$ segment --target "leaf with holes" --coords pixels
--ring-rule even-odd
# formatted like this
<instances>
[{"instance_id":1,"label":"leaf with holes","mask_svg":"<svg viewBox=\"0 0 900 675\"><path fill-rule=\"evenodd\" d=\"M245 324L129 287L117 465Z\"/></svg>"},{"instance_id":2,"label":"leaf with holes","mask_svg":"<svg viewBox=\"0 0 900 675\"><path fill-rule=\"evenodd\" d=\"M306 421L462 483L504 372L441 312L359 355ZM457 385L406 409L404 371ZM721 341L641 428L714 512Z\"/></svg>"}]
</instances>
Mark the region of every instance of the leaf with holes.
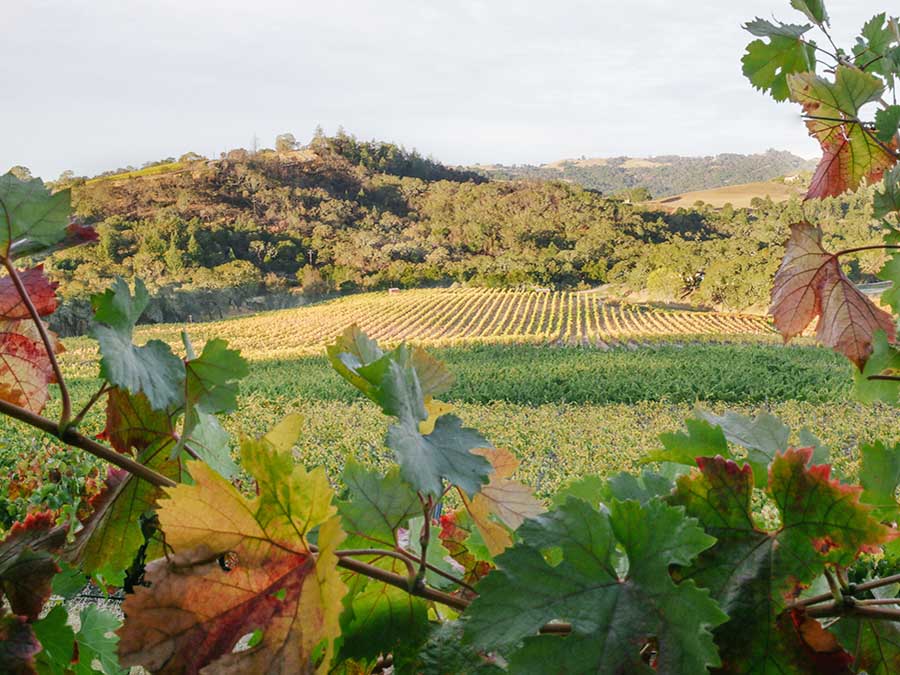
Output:
<instances>
[{"instance_id":1,"label":"leaf with holes","mask_svg":"<svg viewBox=\"0 0 900 675\"><path fill-rule=\"evenodd\" d=\"M758 37L767 39L755 40L748 45L742 60L744 74L757 89L770 92L774 99L780 101L786 100L790 94L787 82L788 74L815 71L815 45L802 37L813 27L809 25L794 25L774 23L758 18L744 25L745 30Z\"/></svg>"},{"instance_id":2,"label":"leaf with holes","mask_svg":"<svg viewBox=\"0 0 900 675\"><path fill-rule=\"evenodd\" d=\"M894 339L895 331L892 317L874 305L844 274L836 257L821 246L821 231L807 223L798 223L791 226L791 237L787 244L785 256L775 277L772 293L771 311L776 326L786 341L801 333L818 316L817 337L822 343L843 354L862 370L872 350L873 335L878 330L884 330L890 339Z\"/></svg>"},{"instance_id":3,"label":"leaf with holes","mask_svg":"<svg viewBox=\"0 0 900 675\"><path fill-rule=\"evenodd\" d=\"M679 509L655 500L645 503L612 501L607 512L600 512L583 501L572 498L557 509L524 523L518 532L523 540L496 558L497 568L478 585L479 595L466 610L465 641L480 649L510 649L510 671L517 673L563 672L568 673L700 673L720 662L710 630L727 619L710 596L691 581L676 584L669 575L670 565L686 565L715 542ZM540 628L552 619L571 623L570 636L537 635ZM652 642L657 653L653 668L642 658L642 650ZM619 572L619 547L627 558L627 572ZM560 561L552 565L546 556L549 551L556 551L551 559Z\"/></svg>"},{"instance_id":4,"label":"leaf with holes","mask_svg":"<svg viewBox=\"0 0 900 675\"><path fill-rule=\"evenodd\" d=\"M801 73L788 76L791 99L802 105L809 134L819 142L823 152L823 157L812 178L806 198L819 198L838 195L857 188L864 179L876 183L896 162L896 148L892 141L886 144L880 143L872 130L866 128L858 118L860 109L868 103L878 100L883 91L883 84L877 77L854 68L842 65L837 67L835 81L831 82L812 73Z\"/></svg>"},{"instance_id":5,"label":"leaf with holes","mask_svg":"<svg viewBox=\"0 0 900 675\"><path fill-rule=\"evenodd\" d=\"M259 495L249 499L205 464L193 461L188 467L195 484L165 489L167 499L161 500L157 514L173 556L148 564L146 578L152 587L139 589L124 602L125 623L120 632L119 656L123 665L141 665L157 673L193 673L210 664L217 672L327 672L333 652L333 642L340 632L341 601L347 590L338 573L335 551L344 538L326 475L321 468L308 472L294 462L286 429L277 429L275 437L242 441L242 465L257 481ZM261 630L256 646L245 651L232 652L242 637ZM316 529L316 549L310 544L309 536Z\"/></svg>"},{"instance_id":6,"label":"leaf with holes","mask_svg":"<svg viewBox=\"0 0 900 675\"><path fill-rule=\"evenodd\" d=\"M716 630L716 642L723 656L724 673L817 672L813 661L807 658L803 639L784 617L787 600L820 576L828 563L850 565L862 550L869 550L887 540L891 532L873 517L869 508L859 502L861 489L844 485L830 478L828 465L807 466L813 450L809 448L778 453L771 464L767 493L780 512L781 525L774 531L759 530L754 523L751 507L753 476L750 465L739 465L722 457L698 459L699 470L679 478L670 503L684 507L718 542L678 573L679 578L694 580L709 591L733 619Z\"/></svg>"}]
</instances>

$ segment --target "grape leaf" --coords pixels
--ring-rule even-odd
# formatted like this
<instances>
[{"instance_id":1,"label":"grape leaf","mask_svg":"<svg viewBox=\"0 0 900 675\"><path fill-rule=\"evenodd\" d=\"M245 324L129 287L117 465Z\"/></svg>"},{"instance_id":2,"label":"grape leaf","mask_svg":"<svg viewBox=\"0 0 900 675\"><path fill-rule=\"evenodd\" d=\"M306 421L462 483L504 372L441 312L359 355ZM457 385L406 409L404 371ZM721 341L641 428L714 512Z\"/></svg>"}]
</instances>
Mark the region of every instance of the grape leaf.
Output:
<instances>
[{"instance_id":1,"label":"grape leaf","mask_svg":"<svg viewBox=\"0 0 900 675\"><path fill-rule=\"evenodd\" d=\"M384 477L374 471L369 471L351 457L345 465L342 480L347 489L347 498L338 503L338 509L343 521L343 526L348 535L348 546L372 547L393 549L397 544L397 530L407 525L409 519L422 513L422 506L416 493L400 478L398 467L392 467Z\"/></svg>"},{"instance_id":2,"label":"grape leaf","mask_svg":"<svg viewBox=\"0 0 900 675\"><path fill-rule=\"evenodd\" d=\"M876 137L881 141L887 143L891 142L898 131L898 126L900 126L900 105L892 105L887 108L876 110L875 120ZM876 213L876 217L879 217Z\"/></svg>"},{"instance_id":3,"label":"grape leaf","mask_svg":"<svg viewBox=\"0 0 900 675\"><path fill-rule=\"evenodd\" d=\"M763 91L769 91L775 100L782 101L787 99L790 93L787 81L788 74L815 71L815 45L804 40L802 36L811 29L810 25L775 24L758 18L744 25L745 30L760 38L768 38L768 42L762 39L756 40L749 44L742 59L743 73L755 87Z\"/></svg>"},{"instance_id":4,"label":"grape leaf","mask_svg":"<svg viewBox=\"0 0 900 675\"><path fill-rule=\"evenodd\" d=\"M882 190L876 190L873 199L873 216L878 219L883 218L889 214L900 210L900 165L896 165L885 173L882 185ZM898 278L896 255L890 257L884 269L878 274L882 279L884 273L890 274L891 279ZM900 106L896 107L900 113Z\"/></svg>"},{"instance_id":5,"label":"grape leaf","mask_svg":"<svg viewBox=\"0 0 900 675\"><path fill-rule=\"evenodd\" d=\"M823 574L826 563L849 565L861 550L876 546L887 539L890 531L873 518L868 507L859 502L860 489L830 480L828 465L808 466L812 448L777 453L771 465L767 492L781 514L781 526L772 532L756 528L751 509L753 478L751 467L720 457L698 459L699 470L678 479L671 503L685 507L688 515L697 518L707 533L717 538L716 544L679 572L679 578L694 580L709 591L733 619L716 630L716 642L726 660L723 673L818 672L805 654L803 641L795 631L788 630L782 615L788 598Z\"/></svg>"},{"instance_id":6,"label":"grape leaf","mask_svg":"<svg viewBox=\"0 0 900 675\"><path fill-rule=\"evenodd\" d=\"M416 657L412 672L423 675L499 675L508 671L502 667L503 660L495 654L488 654L474 650L461 642L463 634L463 621L447 621L434 627L427 641Z\"/></svg>"},{"instance_id":7,"label":"grape leaf","mask_svg":"<svg viewBox=\"0 0 900 675\"><path fill-rule=\"evenodd\" d=\"M477 448L489 448L490 444L477 431L463 427L458 417L448 414L430 397L447 387L448 378L443 373L443 366L426 355L403 345L385 354L354 325L326 349L335 370L378 405L385 414L395 417L398 421L389 428L385 443L394 453L400 467L402 476L416 491L435 497L443 493L443 479L447 479L470 497L480 490L491 469L490 462L471 451ZM418 374L420 367L425 378L424 385Z\"/></svg>"},{"instance_id":8,"label":"grape leaf","mask_svg":"<svg viewBox=\"0 0 900 675\"><path fill-rule=\"evenodd\" d=\"M429 628L427 603L403 590L360 575L353 575L345 603L347 607L341 617L341 644L338 659L375 660L379 655L391 653L396 662L403 652L412 653L426 640ZM394 558L384 558L380 561L370 563L398 574L406 574L406 567Z\"/></svg>"},{"instance_id":9,"label":"grape leaf","mask_svg":"<svg viewBox=\"0 0 900 675\"><path fill-rule=\"evenodd\" d=\"M55 515L51 510L29 514L24 521L15 523L0 544L0 605L4 594L13 612L33 621L37 619L52 591L52 579L60 569L52 555L65 543L66 528L55 524Z\"/></svg>"},{"instance_id":10,"label":"grape leaf","mask_svg":"<svg viewBox=\"0 0 900 675\"><path fill-rule=\"evenodd\" d=\"M873 507L872 514L883 521L893 521L900 520L900 505L897 501L896 493L900 480L900 442L889 448L879 441L872 444L864 444L860 446L861 465L859 473L859 482L863 489L860 501Z\"/></svg>"},{"instance_id":11,"label":"grape leaf","mask_svg":"<svg viewBox=\"0 0 900 675\"><path fill-rule=\"evenodd\" d=\"M867 619L849 616L841 618L828 629L836 635L840 643L852 654L855 672L864 672L870 675L893 675L900 671L900 626L897 622Z\"/></svg>"},{"instance_id":12,"label":"grape leaf","mask_svg":"<svg viewBox=\"0 0 900 675\"><path fill-rule=\"evenodd\" d=\"M471 515L491 555L495 556L513 544L510 530L514 531L528 518L535 517L545 510L542 504L534 496L532 488L510 478L519 466L519 461L510 451L502 449L480 449L474 451L488 459L493 467L490 482L471 500L464 494L460 495L464 505Z\"/></svg>"},{"instance_id":13,"label":"grape leaf","mask_svg":"<svg viewBox=\"0 0 900 675\"><path fill-rule=\"evenodd\" d=\"M215 416L210 414L194 411L195 418L190 427L188 436L181 435L181 439L184 443L196 457L210 465L216 471L226 478L233 478L238 472L238 468L231 456L231 437ZM170 456L178 456L178 447L174 446Z\"/></svg>"},{"instance_id":14,"label":"grape leaf","mask_svg":"<svg viewBox=\"0 0 900 675\"><path fill-rule=\"evenodd\" d=\"M191 462L188 469L196 484L164 489L168 498L161 501L156 513L174 556L157 560L147 566L146 577L152 587L139 589L124 602L125 624L118 632L121 665L141 665L156 672L194 672L211 663L217 672L327 672L331 659L334 639L340 632L341 601L347 589L338 573L335 551L344 538L325 472L320 468L309 472L295 464L290 448L297 436L290 438L289 428L297 429L292 418L289 425L276 428L272 437L242 440L242 465L257 481L259 496L249 499L202 462ZM240 638L261 629L262 637L253 649L231 653ZM316 549L307 540L312 529L317 530Z\"/></svg>"},{"instance_id":15,"label":"grape leaf","mask_svg":"<svg viewBox=\"0 0 900 675\"><path fill-rule=\"evenodd\" d=\"M10 172L0 177L0 250L0 256L8 257L13 243L19 240L28 240L31 246L41 248L50 246L62 240L66 235L70 209L70 192L67 188L52 195L40 179L21 180Z\"/></svg>"},{"instance_id":16,"label":"grape leaf","mask_svg":"<svg viewBox=\"0 0 900 675\"><path fill-rule=\"evenodd\" d=\"M896 156L880 145L873 132L865 128L858 118L860 108L867 103L878 99L883 91L883 84L877 77L848 66L837 66L834 84L810 72L789 75L787 79L792 100L802 105L809 134L818 140L823 150L823 157L814 174L807 195L808 199L839 195L848 190L856 189L864 179L874 182L880 180L884 172L896 163Z\"/></svg>"},{"instance_id":17,"label":"grape leaf","mask_svg":"<svg viewBox=\"0 0 900 675\"><path fill-rule=\"evenodd\" d=\"M633 501L610 503L608 514L599 512L582 500L570 499L557 509L527 522L518 530L523 540L496 558L497 568L478 585L479 595L467 609L464 641L482 649L510 648L510 671L517 673L561 672L699 673L720 663L710 630L727 619L707 593L690 581L675 585L668 572L670 564L686 565L715 542L682 512L655 499L643 505ZM570 636L537 635L539 628L551 620L570 621L572 630ZM640 650L653 638L658 652L654 669L643 660ZM624 579L617 572L617 545L623 549L629 564ZM549 549L559 549L563 560L552 566L543 555Z\"/></svg>"},{"instance_id":18,"label":"grape leaf","mask_svg":"<svg viewBox=\"0 0 900 675\"><path fill-rule=\"evenodd\" d=\"M40 316L47 316L55 312L57 305L56 291L58 284L49 280L43 271L43 265L19 272L20 279L35 309ZM0 319L5 321L22 320L30 320L31 315L22 298L19 294L11 277L7 276L0 279Z\"/></svg>"},{"instance_id":19,"label":"grape leaf","mask_svg":"<svg viewBox=\"0 0 900 675\"><path fill-rule=\"evenodd\" d=\"M101 376L113 384L126 389L133 394L144 393L155 410L162 410L181 401L185 370L183 361L173 354L169 346L160 340L152 340L139 347L132 344L132 335L136 323L149 302L149 296L143 283L138 279L135 283L135 292L133 298L125 280L117 277L112 287L103 293L92 296L95 323L91 333L98 342L101 354Z\"/></svg>"},{"instance_id":20,"label":"grape leaf","mask_svg":"<svg viewBox=\"0 0 900 675\"><path fill-rule=\"evenodd\" d=\"M900 392L900 382L888 380L873 380L868 378L881 375L892 376L900 376L900 352L888 343L887 337L883 331L878 331L874 334L873 345L873 351L863 370L854 372L854 383L853 396L858 400L869 403L876 401L881 401L896 405L898 400L898 392Z\"/></svg>"},{"instance_id":21,"label":"grape leaf","mask_svg":"<svg viewBox=\"0 0 900 675\"><path fill-rule=\"evenodd\" d=\"M678 432L660 434L659 438L663 445L663 450L650 452L643 462L671 462L695 467L695 461L698 456L716 455L731 456L725 435L720 427L700 419L686 419L685 424L688 433Z\"/></svg>"},{"instance_id":22,"label":"grape leaf","mask_svg":"<svg viewBox=\"0 0 900 675\"><path fill-rule=\"evenodd\" d=\"M154 444L174 439L175 434L172 426L170 411L154 409L149 400L143 393L133 394L122 388L116 387L109 390L107 395L106 426L100 437L108 441L118 452L130 454L133 450L139 453Z\"/></svg>"},{"instance_id":23,"label":"grape leaf","mask_svg":"<svg viewBox=\"0 0 900 675\"><path fill-rule=\"evenodd\" d=\"M887 77L889 84L893 83L893 77L890 60L885 58L889 48L897 40L887 20L887 14L883 12L872 17L862 28L861 34L853 48L854 62L862 70L878 73ZM893 134L885 138L880 140L890 140ZM896 123L893 130L896 132Z\"/></svg>"},{"instance_id":24,"label":"grape leaf","mask_svg":"<svg viewBox=\"0 0 900 675\"><path fill-rule=\"evenodd\" d=\"M440 518L440 531L439 535L441 546L458 566L459 570L447 570L454 572L466 583L473 587L495 567L492 562L493 558L479 535L477 527L466 509L462 508L450 513L443 514ZM466 589L461 589L461 593L465 596L470 593Z\"/></svg>"},{"instance_id":25,"label":"grape leaf","mask_svg":"<svg viewBox=\"0 0 900 675\"><path fill-rule=\"evenodd\" d=\"M31 626L24 617L12 615L4 615L3 609L0 607L0 672L12 675L31 675L37 673L34 658L41 650L41 646L34 634Z\"/></svg>"},{"instance_id":26,"label":"grape leaf","mask_svg":"<svg viewBox=\"0 0 900 675\"><path fill-rule=\"evenodd\" d=\"M821 231L806 223L798 223L791 226L791 237L787 244L785 256L776 274L772 294L771 312L776 326L786 341L801 333L814 318L818 317L817 336L822 343L842 353L862 370L872 350L873 333L881 328L893 340L895 331L892 317L874 305L844 274L836 257L823 249L821 243Z\"/></svg>"},{"instance_id":27,"label":"grape leaf","mask_svg":"<svg viewBox=\"0 0 900 675\"><path fill-rule=\"evenodd\" d=\"M805 14L811 20L819 26L828 25L829 19L823 0L791 0L791 6Z\"/></svg>"},{"instance_id":28,"label":"grape leaf","mask_svg":"<svg viewBox=\"0 0 900 675\"><path fill-rule=\"evenodd\" d=\"M95 661L99 662L101 671L107 675L120 675L123 671L119 666L117 650L119 639L114 633L123 623L111 612L104 611L93 605L87 605L80 612L80 627L75 637L78 649L79 660L74 669L75 675L86 675L96 672L91 664Z\"/></svg>"},{"instance_id":29,"label":"grape leaf","mask_svg":"<svg viewBox=\"0 0 900 675\"><path fill-rule=\"evenodd\" d=\"M68 613L62 605L55 605L48 614L32 625L35 636L43 647L36 660L41 672L56 675L66 675L70 668L75 657L75 633L67 623Z\"/></svg>"}]
</instances>

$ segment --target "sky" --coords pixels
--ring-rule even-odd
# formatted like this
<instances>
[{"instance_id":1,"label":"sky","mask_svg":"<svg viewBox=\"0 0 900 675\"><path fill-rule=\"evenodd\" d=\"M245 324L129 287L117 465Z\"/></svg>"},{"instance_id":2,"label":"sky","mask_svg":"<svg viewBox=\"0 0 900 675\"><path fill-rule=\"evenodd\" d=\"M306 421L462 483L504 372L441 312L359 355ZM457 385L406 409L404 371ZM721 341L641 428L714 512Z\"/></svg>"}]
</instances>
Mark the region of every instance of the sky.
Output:
<instances>
[{"instance_id":1,"label":"sky","mask_svg":"<svg viewBox=\"0 0 900 675\"><path fill-rule=\"evenodd\" d=\"M5 91L0 109L0 173L19 163L50 180L68 168L80 176L193 151L212 157L235 147L273 147L276 134L289 131L305 143L319 124L330 134L341 125L359 138L393 141L450 164L547 162L572 157L687 155L760 152L773 147L813 158L819 149L806 135L796 105L779 104L754 89L742 75L740 58L751 37L739 25L755 16L803 22L787 0L540 0L25 0L4 0L4 34L0 46L0 73ZM884 0L826 0L835 38L846 45L867 18L886 7Z\"/></svg>"}]
</instances>

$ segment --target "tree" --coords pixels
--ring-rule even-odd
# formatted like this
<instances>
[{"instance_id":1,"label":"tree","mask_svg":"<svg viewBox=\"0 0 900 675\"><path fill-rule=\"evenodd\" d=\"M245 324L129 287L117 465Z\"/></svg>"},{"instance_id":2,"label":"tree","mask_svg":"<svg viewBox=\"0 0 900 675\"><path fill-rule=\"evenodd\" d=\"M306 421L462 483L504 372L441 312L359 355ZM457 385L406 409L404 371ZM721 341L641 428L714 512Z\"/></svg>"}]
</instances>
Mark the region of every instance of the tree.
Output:
<instances>
[{"instance_id":1,"label":"tree","mask_svg":"<svg viewBox=\"0 0 900 675\"><path fill-rule=\"evenodd\" d=\"M297 142L294 135L291 133L283 133L275 137L275 148L277 152L289 152L295 150L297 147Z\"/></svg>"}]
</instances>

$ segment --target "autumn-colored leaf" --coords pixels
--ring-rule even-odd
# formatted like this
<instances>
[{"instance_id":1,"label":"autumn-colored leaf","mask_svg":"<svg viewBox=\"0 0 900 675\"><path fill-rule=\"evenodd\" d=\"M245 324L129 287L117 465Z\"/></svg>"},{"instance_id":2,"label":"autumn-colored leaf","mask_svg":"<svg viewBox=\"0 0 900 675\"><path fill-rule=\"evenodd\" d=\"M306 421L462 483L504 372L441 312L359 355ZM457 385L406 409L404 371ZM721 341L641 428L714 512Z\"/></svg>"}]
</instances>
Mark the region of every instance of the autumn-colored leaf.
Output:
<instances>
[{"instance_id":1,"label":"autumn-colored leaf","mask_svg":"<svg viewBox=\"0 0 900 675\"><path fill-rule=\"evenodd\" d=\"M471 500L461 491L460 496L478 528L492 556L497 555L513 544L510 531L518 528L525 519L535 517L545 510L542 504L534 496L532 488L510 478L518 467L519 461L512 453L504 449L476 449L473 453L483 455L493 466L490 482Z\"/></svg>"},{"instance_id":2,"label":"autumn-colored leaf","mask_svg":"<svg viewBox=\"0 0 900 675\"><path fill-rule=\"evenodd\" d=\"M45 511L31 514L23 522L15 523L4 540L0 544L0 600L4 594L14 613L32 620L37 619L52 590L52 580L59 568L52 554L58 550L65 541L66 527L57 526L54 512Z\"/></svg>"},{"instance_id":3,"label":"autumn-colored leaf","mask_svg":"<svg viewBox=\"0 0 900 675\"><path fill-rule=\"evenodd\" d=\"M38 266L18 273L28 295L37 312L41 316L47 316L53 313L57 307L56 289L58 284L49 280L43 272L43 266ZM7 276L0 279L0 319L7 321L21 319L30 319L30 314L15 286L11 277Z\"/></svg>"},{"instance_id":4,"label":"autumn-colored leaf","mask_svg":"<svg viewBox=\"0 0 900 675\"><path fill-rule=\"evenodd\" d=\"M0 607L0 672L9 675L32 675L36 673L34 658L41 650L41 646L34 634L31 626L24 617L12 615L4 615L2 607Z\"/></svg>"},{"instance_id":5,"label":"autumn-colored leaf","mask_svg":"<svg viewBox=\"0 0 900 675\"><path fill-rule=\"evenodd\" d=\"M814 174L807 195L808 199L839 195L848 190L856 189L864 179L875 183L897 162L896 149L893 140L886 144L877 140L874 132L863 125L858 118L860 108L880 97L884 87L880 79L859 69L839 64L836 71L835 81L831 82L810 72L789 75L787 79L792 100L802 104L809 134L818 140L823 152L823 157Z\"/></svg>"},{"instance_id":6,"label":"autumn-colored leaf","mask_svg":"<svg viewBox=\"0 0 900 675\"><path fill-rule=\"evenodd\" d=\"M215 672L304 673L327 672L333 651L333 640L340 633L339 618L346 587L338 574L335 550L345 537L332 500L333 493L322 468L310 472L296 465L282 429L274 438L278 441L245 439L242 443L242 465L257 481L260 496L248 499L207 465L193 461L188 467L195 484L167 488L157 514L173 556L149 564L145 576L151 587L138 589L123 605L126 621L119 633L122 665L140 665L160 673L194 673L211 664ZM246 651L231 652L241 638L258 630L263 634L257 644ZM315 549L307 539L314 527L317 531Z\"/></svg>"},{"instance_id":7,"label":"autumn-colored leaf","mask_svg":"<svg viewBox=\"0 0 900 675\"><path fill-rule=\"evenodd\" d=\"M861 489L831 480L828 465L809 466L812 448L777 453L771 465L766 492L780 512L780 527L771 531L757 529L750 506L754 483L752 468L721 457L698 459L699 470L679 478L671 502L685 507L688 515L698 519L706 532L717 539L715 545L678 573L679 578L692 579L709 590L732 620L716 630L716 642L723 657L723 673L757 673L774 672L819 673L814 662L807 658L804 644L796 630L787 630L783 615L787 600L822 574L827 563L850 565L860 553L884 542L891 533L872 516L869 507L860 503Z\"/></svg>"},{"instance_id":8,"label":"autumn-colored leaf","mask_svg":"<svg viewBox=\"0 0 900 675\"><path fill-rule=\"evenodd\" d=\"M873 334L880 329L886 332L891 341L895 335L894 322L890 315L876 307L844 274L837 258L821 246L821 231L807 223L793 224L783 261L776 275L772 292L771 312L776 326L787 341L800 333L818 316L817 337L822 343L843 354L862 369L872 350Z\"/></svg>"}]
</instances>

